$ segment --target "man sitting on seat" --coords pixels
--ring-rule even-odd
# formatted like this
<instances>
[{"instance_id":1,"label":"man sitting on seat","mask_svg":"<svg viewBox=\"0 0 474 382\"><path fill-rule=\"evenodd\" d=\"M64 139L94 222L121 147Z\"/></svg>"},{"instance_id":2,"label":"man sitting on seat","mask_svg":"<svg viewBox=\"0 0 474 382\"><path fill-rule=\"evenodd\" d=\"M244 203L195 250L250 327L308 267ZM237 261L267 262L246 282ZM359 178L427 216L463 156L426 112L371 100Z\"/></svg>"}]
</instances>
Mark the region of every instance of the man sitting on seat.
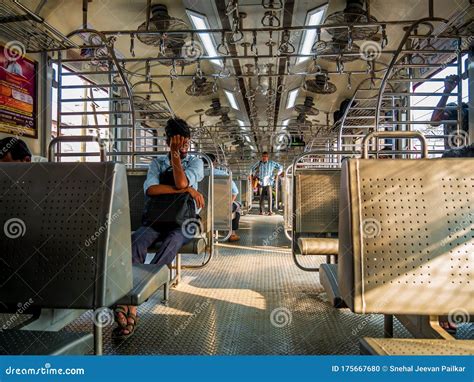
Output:
<instances>
[{"instance_id":1,"label":"man sitting on seat","mask_svg":"<svg viewBox=\"0 0 474 382\"><path fill-rule=\"evenodd\" d=\"M257 162L252 167L252 175L257 176L261 187L260 192L260 215L263 215L264 203L267 198L268 200L268 215L273 215L272 208L272 189L276 179L281 175L283 170L283 166L275 161L269 160L269 156L268 152L263 152L261 161ZM277 171L277 174L274 172Z\"/></svg>"},{"instance_id":2,"label":"man sitting on seat","mask_svg":"<svg viewBox=\"0 0 474 382\"><path fill-rule=\"evenodd\" d=\"M24 141L20 139L16 136L10 136L12 137L7 137L0 140L0 162L48 162L47 158L40 156L32 155L27 145Z\"/></svg>"},{"instance_id":3,"label":"man sitting on seat","mask_svg":"<svg viewBox=\"0 0 474 382\"><path fill-rule=\"evenodd\" d=\"M164 194L171 194L188 192L195 201L197 209L204 208L204 197L197 191L198 183L204 178L203 163L201 159L187 154L190 138L190 128L184 120L177 118L168 120L165 130L167 144L170 148L170 154L157 156L150 165L144 187L144 191L147 196L156 196ZM167 231L159 232L149 226L142 226L132 234L132 263L145 263L149 246L158 241L163 242L150 263L158 265L167 265L171 264L181 247L192 239L185 236L181 227ZM118 306L115 310L115 318L119 326L114 331L114 337L118 339L125 339L135 332L137 321L137 306ZM166 184L160 182L160 178L170 180Z\"/></svg>"},{"instance_id":4,"label":"man sitting on seat","mask_svg":"<svg viewBox=\"0 0 474 382\"><path fill-rule=\"evenodd\" d=\"M20 139L12 136L13 137L7 137L0 140L0 162L31 162L32 158L32 155L26 143Z\"/></svg>"},{"instance_id":5,"label":"man sitting on seat","mask_svg":"<svg viewBox=\"0 0 474 382\"><path fill-rule=\"evenodd\" d=\"M444 145L446 150L452 148L461 147L466 144L469 128L468 129L469 111L468 104L463 102L461 110L462 116L462 126L459 127L459 137L456 122L458 119L458 111L452 108L444 109L446 107L457 107L456 103L447 103L449 96L445 95L440 97L440 99L437 105L437 109L433 111L431 119L431 125L435 126L440 125L435 122L443 120L448 121L453 121L453 123L444 123L444 129L445 141ZM450 93L457 87L460 80L459 76L455 75L445 77L443 93Z\"/></svg>"},{"instance_id":6,"label":"man sitting on seat","mask_svg":"<svg viewBox=\"0 0 474 382\"><path fill-rule=\"evenodd\" d=\"M235 242L240 240L240 238L236 232L239 228L240 216L241 216L240 211L241 206L236 200L238 193L239 193L238 188L234 181L232 179L231 183L232 201L232 212L234 216L232 220L232 233L228 240L230 242ZM214 175L227 175L226 171L215 167L218 163L215 155L209 152L207 155L213 163L214 167Z\"/></svg>"},{"instance_id":7,"label":"man sitting on seat","mask_svg":"<svg viewBox=\"0 0 474 382\"><path fill-rule=\"evenodd\" d=\"M474 144L471 144L471 145L460 148L448 150L443 153L442 156L444 158L454 158L467 157L471 158L474 157Z\"/></svg>"}]
</instances>

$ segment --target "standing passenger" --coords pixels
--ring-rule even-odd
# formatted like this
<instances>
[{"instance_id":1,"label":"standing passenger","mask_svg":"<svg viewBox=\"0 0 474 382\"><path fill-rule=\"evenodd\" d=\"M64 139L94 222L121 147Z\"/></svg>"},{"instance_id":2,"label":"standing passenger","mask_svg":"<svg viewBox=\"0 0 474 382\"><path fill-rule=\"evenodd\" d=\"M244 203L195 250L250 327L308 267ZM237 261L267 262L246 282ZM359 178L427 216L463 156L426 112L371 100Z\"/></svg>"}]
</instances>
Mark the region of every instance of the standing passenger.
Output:
<instances>
[{"instance_id":1,"label":"standing passenger","mask_svg":"<svg viewBox=\"0 0 474 382\"><path fill-rule=\"evenodd\" d=\"M252 167L252 175L257 177L260 184L260 215L263 215L264 205L265 198L268 200L268 215L272 215L272 201L273 203L272 190L273 186L279 175L282 174L283 166L275 161L269 160L269 156L268 152L263 152L261 161L255 163Z\"/></svg>"},{"instance_id":2,"label":"standing passenger","mask_svg":"<svg viewBox=\"0 0 474 382\"><path fill-rule=\"evenodd\" d=\"M177 118L168 120L165 128L166 142L170 149L170 154L156 157L151 163L148 172L147 178L144 184L144 191L146 196L156 196L164 194L189 193L193 198L198 209L204 207L204 197L197 191L198 183L204 178L202 159L187 154L190 138L190 128L184 120ZM158 265L167 265L171 264L181 247L191 240L186 237L181 227L175 228L168 231L158 232L150 226L142 226L132 234L132 263L144 263L150 246L157 241L163 242L150 263ZM115 317L119 327L114 330L114 337L118 339L125 339L135 332L137 321L137 306L118 306L115 310Z\"/></svg>"}]
</instances>

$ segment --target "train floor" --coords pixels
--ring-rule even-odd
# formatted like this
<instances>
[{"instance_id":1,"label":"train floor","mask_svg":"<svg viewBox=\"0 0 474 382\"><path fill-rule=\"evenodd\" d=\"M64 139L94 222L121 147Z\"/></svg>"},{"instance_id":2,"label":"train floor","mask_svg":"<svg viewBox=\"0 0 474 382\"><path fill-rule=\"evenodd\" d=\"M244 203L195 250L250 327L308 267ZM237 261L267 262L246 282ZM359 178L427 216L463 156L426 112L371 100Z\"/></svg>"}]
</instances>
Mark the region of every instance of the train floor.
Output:
<instances>
[{"instance_id":1,"label":"train floor","mask_svg":"<svg viewBox=\"0 0 474 382\"><path fill-rule=\"evenodd\" d=\"M216 255L205 269L183 271L181 282L171 289L169 304L165 306L161 303L162 295L158 293L139 308L139 324L133 336L120 343L111 340L112 323L104 328L104 354L140 354L144 355L163 354L229 355L296 354L359 354L359 339L366 336L383 337L383 317L379 315L357 315L346 309L334 309L329 303L319 281L318 273L301 271L294 263L290 251L290 241L284 236L282 215L264 216L250 214L242 217L239 243L219 243ZM91 331L91 313L89 311L62 330L77 332ZM394 332L395 337L411 337L405 328L395 319ZM316 265L317 258L309 258L306 265ZM199 260L183 257L183 263ZM472 332L472 326L463 330Z\"/></svg>"},{"instance_id":2,"label":"train floor","mask_svg":"<svg viewBox=\"0 0 474 382\"><path fill-rule=\"evenodd\" d=\"M139 324L133 337L121 343L111 341L112 326L106 328L104 349L107 354L218 354L224 355L245 354L359 354L358 339L364 336L383 336L383 317L374 315L368 316L355 315L346 309L340 310L333 309L327 301L317 273L303 271L296 267L291 256L290 243L283 233L283 220L281 215L263 216L250 214L242 217L239 233L241 238L240 242L219 244L216 255L205 269L183 271L181 283L171 289L168 306L162 306L160 293L139 308ZM82 331L90 327L90 314L78 320L67 329ZM395 335L403 337L410 336L398 322L395 328ZM197 260L183 257L183 263ZM318 259L312 258L312 264Z\"/></svg>"}]
</instances>

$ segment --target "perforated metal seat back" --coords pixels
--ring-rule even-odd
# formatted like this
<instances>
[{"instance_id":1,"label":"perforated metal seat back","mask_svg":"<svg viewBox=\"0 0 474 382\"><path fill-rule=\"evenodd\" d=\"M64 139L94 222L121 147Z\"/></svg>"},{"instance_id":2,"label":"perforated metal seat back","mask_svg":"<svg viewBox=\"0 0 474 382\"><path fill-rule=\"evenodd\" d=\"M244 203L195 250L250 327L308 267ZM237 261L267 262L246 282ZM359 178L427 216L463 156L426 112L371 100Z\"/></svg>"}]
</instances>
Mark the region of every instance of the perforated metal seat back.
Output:
<instances>
[{"instance_id":1,"label":"perforated metal seat back","mask_svg":"<svg viewBox=\"0 0 474 382\"><path fill-rule=\"evenodd\" d=\"M231 207L232 202L231 187L231 178L227 175L214 175L214 230L230 230L231 226L231 216L232 212Z\"/></svg>"},{"instance_id":2,"label":"perforated metal seat back","mask_svg":"<svg viewBox=\"0 0 474 382\"><path fill-rule=\"evenodd\" d=\"M350 160L343 165L339 241L339 280L344 301L356 312L363 313L374 312L408 314L451 314L455 311L474 313L474 285L473 280L474 244L473 222L474 216L474 159L456 159L386 160Z\"/></svg>"},{"instance_id":3,"label":"perforated metal seat back","mask_svg":"<svg viewBox=\"0 0 474 382\"><path fill-rule=\"evenodd\" d=\"M132 232L136 230L142 225L142 218L144 209L145 201L144 189L143 187L147 176L147 172L142 170L138 171L133 171L129 170L127 173L127 178L129 198L130 212L130 219Z\"/></svg>"},{"instance_id":4,"label":"perforated metal seat back","mask_svg":"<svg viewBox=\"0 0 474 382\"><path fill-rule=\"evenodd\" d=\"M241 187L239 191L240 193L240 199L242 206L246 207L249 205L248 196L248 183L247 179L241 179L239 182Z\"/></svg>"},{"instance_id":5,"label":"perforated metal seat back","mask_svg":"<svg viewBox=\"0 0 474 382\"><path fill-rule=\"evenodd\" d=\"M284 218L286 227L292 227L293 221L293 214L292 191L292 184L293 180L291 175L288 175L283 178L283 182L284 204ZM300 198L301 201L301 195Z\"/></svg>"},{"instance_id":6,"label":"perforated metal seat back","mask_svg":"<svg viewBox=\"0 0 474 382\"><path fill-rule=\"evenodd\" d=\"M6 304L28 303L33 306L65 308L92 308L112 304L132 288L130 231L126 177L123 165L108 163L66 163L10 164L0 164L0 222L2 230L0 244L0 301Z\"/></svg>"},{"instance_id":7,"label":"perforated metal seat back","mask_svg":"<svg viewBox=\"0 0 474 382\"><path fill-rule=\"evenodd\" d=\"M291 212L296 214L296 226L295 228L297 233L338 233L338 227L339 196L340 182L340 170L298 170L295 175L296 188L295 193L296 198L295 211Z\"/></svg>"}]
</instances>

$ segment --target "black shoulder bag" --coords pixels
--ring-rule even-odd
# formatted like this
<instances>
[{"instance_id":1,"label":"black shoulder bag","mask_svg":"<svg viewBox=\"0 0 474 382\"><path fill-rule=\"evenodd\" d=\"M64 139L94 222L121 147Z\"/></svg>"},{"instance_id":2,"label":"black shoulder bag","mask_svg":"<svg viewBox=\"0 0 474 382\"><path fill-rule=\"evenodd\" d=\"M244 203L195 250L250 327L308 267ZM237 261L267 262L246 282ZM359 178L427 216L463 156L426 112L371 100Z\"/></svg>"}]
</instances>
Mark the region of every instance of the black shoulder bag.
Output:
<instances>
[{"instance_id":1,"label":"black shoulder bag","mask_svg":"<svg viewBox=\"0 0 474 382\"><path fill-rule=\"evenodd\" d=\"M145 196L145 206L142 221L143 226L149 226L158 231L169 231L181 227L186 220L196 218L196 212L194 200L188 192L173 194L163 194L155 196ZM170 165L164 172L160 174L160 184L175 186L172 168Z\"/></svg>"}]
</instances>

